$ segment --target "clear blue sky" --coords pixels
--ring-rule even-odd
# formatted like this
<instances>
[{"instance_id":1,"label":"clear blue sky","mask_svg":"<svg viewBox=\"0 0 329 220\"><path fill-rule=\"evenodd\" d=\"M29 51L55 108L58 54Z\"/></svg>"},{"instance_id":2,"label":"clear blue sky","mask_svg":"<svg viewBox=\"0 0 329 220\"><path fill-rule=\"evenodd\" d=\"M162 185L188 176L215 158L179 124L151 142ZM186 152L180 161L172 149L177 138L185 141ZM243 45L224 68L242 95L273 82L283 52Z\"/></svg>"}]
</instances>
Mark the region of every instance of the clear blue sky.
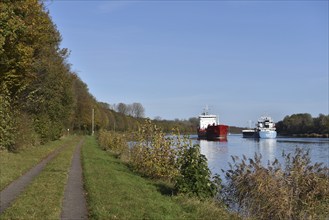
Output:
<instances>
[{"instance_id":1,"label":"clear blue sky","mask_svg":"<svg viewBox=\"0 0 329 220\"><path fill-rule=\"evenodd\" d=\"M296 113L311 113L315 118L320 113L328 114L328 1L151 1L55 1L45 2L52 18L63 38L62 46L71 49L69 60L73 69L88 86L91 93L100 101L112 104L122 102L128 104L139 101L145 108L147 117L153 118L159 116L164 119L185 119L198 116L205 105L209 105L211 112L219 115L221 123L239 126L248 126L248 120L256 121L261 115L267 114L273 117L275 121L282 120L284 116Z\"/></svg>"}]
</instances>

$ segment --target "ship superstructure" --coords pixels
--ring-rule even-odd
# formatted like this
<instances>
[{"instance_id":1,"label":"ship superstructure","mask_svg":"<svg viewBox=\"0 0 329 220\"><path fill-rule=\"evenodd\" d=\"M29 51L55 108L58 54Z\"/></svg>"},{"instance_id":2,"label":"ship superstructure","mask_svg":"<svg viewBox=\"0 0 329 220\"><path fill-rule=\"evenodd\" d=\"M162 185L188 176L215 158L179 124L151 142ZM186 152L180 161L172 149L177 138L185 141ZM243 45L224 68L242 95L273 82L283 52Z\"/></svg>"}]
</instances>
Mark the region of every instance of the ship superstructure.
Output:
<instances>
[{"instance_id":1,"label":"ship superstructure","mask_svg":"<svg viewBox=\"0 0 329 220\"><path fill-rule=\"evenodd\" d=\"M260 138L269 139L271 139L276 138L277 134L275 126L275 124L272 118L268 116L264 116L260 118L257 123L257 127L258 133Z\"/></svg>"}]
</instances>

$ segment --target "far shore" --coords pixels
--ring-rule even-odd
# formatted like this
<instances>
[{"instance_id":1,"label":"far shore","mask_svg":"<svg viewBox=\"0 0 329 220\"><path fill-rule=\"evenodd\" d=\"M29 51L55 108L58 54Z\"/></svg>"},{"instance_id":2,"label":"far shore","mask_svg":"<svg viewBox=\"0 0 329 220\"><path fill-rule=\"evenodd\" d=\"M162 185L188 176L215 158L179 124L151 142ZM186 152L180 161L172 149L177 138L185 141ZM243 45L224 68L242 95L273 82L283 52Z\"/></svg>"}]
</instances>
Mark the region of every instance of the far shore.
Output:
<instances>
[{"instance_id":1,"label":"far shore","mask_svg":"<svg viewBox=\"0 0 329 220\"><path fill-rule=\"evenodd\" d=\"M298 137L307 138L329 138L329 134L320 134L312 133L310 134L296 134L288 135L278 134L279 136L286 137L290 137L294 138Z\"/></svg>"}]
</instances>

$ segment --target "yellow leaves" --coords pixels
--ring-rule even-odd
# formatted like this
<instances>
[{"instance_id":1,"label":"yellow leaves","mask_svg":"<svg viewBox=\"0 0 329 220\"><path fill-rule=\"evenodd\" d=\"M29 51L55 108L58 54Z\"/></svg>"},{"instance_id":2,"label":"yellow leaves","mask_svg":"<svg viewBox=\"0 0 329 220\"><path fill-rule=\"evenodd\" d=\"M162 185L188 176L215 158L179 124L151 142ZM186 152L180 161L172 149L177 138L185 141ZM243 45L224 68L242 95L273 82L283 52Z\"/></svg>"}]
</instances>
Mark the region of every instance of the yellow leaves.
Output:
<instances>
[{"instance_id":1,"label":"yellow leaves","mask_svg":"<svg viewBox=\"0 0 329 220\"><path fill-rule=\"evenodd\" d=\"M98 136L98 141L103 150L108 150L120 156L128 151L128 146L126 141L124 135L118 133L102 130L100 130Z\"/></svg>"},{"instance_id":2,"label":"yellow leaves","mask_svg":"<svg viewBox=\"0 0 329 220\"><path fill-rule=\"evenodd\" d=\"M150 177L155 178L167 179L170 180L177 175L178 169L176 165L177 151L174 147L175 143L172 138L168 138L155 124L152 124L150 120L146 120L144 124L139 128L136 134L137 143L132 147L132 159L131 161L136 170Z\"/></svg>"}]
</instances>

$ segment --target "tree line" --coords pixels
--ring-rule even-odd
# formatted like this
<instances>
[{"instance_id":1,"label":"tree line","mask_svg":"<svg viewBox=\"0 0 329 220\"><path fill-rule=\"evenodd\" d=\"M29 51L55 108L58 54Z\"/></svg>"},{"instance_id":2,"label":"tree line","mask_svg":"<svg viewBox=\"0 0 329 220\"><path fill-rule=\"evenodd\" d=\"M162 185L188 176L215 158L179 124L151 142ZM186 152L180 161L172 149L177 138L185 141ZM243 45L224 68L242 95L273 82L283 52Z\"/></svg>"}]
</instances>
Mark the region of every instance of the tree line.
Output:
<instances>
[{"instance_id":1,"label":"tree line","mask_svg":"<svg viewBox=\"0 0 329 220\"><path fill-rule=\"evenodd\" d=\"M67 61L69 50L65 48L60 48L61 36L43 3L37 0L18 1L14 0L5 0L0 2L0 85L0 149L6 149L14 151L24 147L46 142L60 138L64 134L75 132L86 134L91 132L91 120L92 108L95 113L95 128L115 129L121 131L137 128L138 121L109 109L105 103L98 102L89 92L87 86L70 67ZM139 112L138 117L143 114Z\"/></svg>"},{"instance_id":2,"label":"tree line","mask_svg":"<svg viewBox=\"0 0 329 220\"><path fill-rule=\"evenodd\" d=\"M62 135L72 133L91 134L91 127L92 109L94 109L95 123L95 131L102 129L120 131L130 131L137 130L145 111L144 107L139 103L126 104L120 103L114 108L105 102L99 102L90 94L87 86L72 69L67 60L69 53L68 48L60 48L61 36L42 1L34 0L19 1L15 0L2 0L0 4L0 149L15 151L21 148L44 143L60 138ZM168 130L177 125L181 127L186 126L176 121L158 122Z\"/></svg>"},{"instance_id":3,"label":"tree line","mask_svg":"<svg viewBox=\"0 0 329 220\"><path fill-rule=\"evenodd\" d=\"M146 117L145 116L145 110L141 103L136 103L136 102L131 104L119 103L118 105L114 105L114 109L116 109L116 111L125 115L132 116L138 118Z\"/></svg>"},{"instance_id":4,"label":"tree line","mask_svg":"<svg viewBox=\"0 0 329 220\"><path fill-rule=\"evenodd\" d=\"M277 132L281 135L287 135L308 136L328 136L329 132L329 115L319 114L319 116L313 118L310 114L306 113L302 113L298 114L294 114L289 116L286 116L283 120L276 123Z\"/></svg>"}]
</instances>

